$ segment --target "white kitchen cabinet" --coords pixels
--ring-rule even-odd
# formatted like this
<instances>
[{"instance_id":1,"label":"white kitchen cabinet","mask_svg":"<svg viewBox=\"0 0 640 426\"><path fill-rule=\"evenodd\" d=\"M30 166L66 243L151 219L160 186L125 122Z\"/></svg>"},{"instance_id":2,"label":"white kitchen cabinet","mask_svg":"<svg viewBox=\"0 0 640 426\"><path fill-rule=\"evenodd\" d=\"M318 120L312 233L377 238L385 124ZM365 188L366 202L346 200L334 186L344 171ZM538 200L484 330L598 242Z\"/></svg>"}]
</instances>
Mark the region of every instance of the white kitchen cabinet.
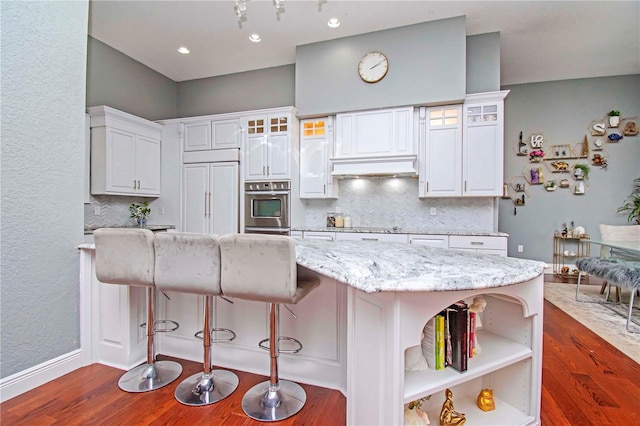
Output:
<instances>
[{"instance_id":1,"label":"white kitchen cabinet","mask_svg":"<svg viewBox=\"0 0 640 426\"><path fill-rule=\"evenodd\" d=\"M300 124L301 131L300 140L300 197L309 199L316 198L337 198L338 186L336 178L331 175L331 166L329 159L333 152L334 140L333 117L323 117L314 119L302 120Z\"/></svg>"},{"instance_id":2,"label":"white kitchen cabinet","mask_svg":"<svg viewBox=\"0 0 640 426\"><path fill-rule=\"evenodd\" d=\"M87 111L91 117L91 193L95 195L128 195L148 197L156 197L160 195L161 134L162 130L162 125L104 106L87 108Z\"/></svg>"},{"instance_id":3,"label":"white kitchen cabinet","mask_svg":"<svg viewBox=\"0 0 640 426\"><path fill-rule=\"evenodd\" d=\"M449 248L449 235L439 235L417 234L409 234L408 237L409 243L412 244L432 247L445 248Z\"/></svg>"},{"instance_id":4,"label":"white kitchen cabinet","mask_svg":"<svg viewBox=\"0 0 640 426\"><path fill-rule=\"evenodd\" d=\"M503 104L508 91L468 95L465 100L464 109L463 154L463 179L464 183L463 196L501 196L503 184L504 122Z\"/></svg>"},{"instance_id":5,"label":"white kitchen cabinet","mask_svg":"<svg viewBox=\"0 0 640 426\"><path fill-rule=\"evenodd\" d=\"M421 148L419 182L419 194L423 197L439 197L462 196L462 106L457 105L442 107L426 108L426 115L423 119L421 110L421 125L425 126L424 140L420 141Z\"/></svg>"},{"instance_id":6,"label":"white kitchen cabinet","mask_svg":"<svg viewBox=\"0 0 640 426\"><path fill-rule=\"evenodd\" d=\"M291 144L292 129L297 129L293 122L294 118L291 112L283 112L279 113L264 114L243 118L244 136L244 160L245 180L249 181L262 180L284 180L291 179L291 159L292 155Z\"/></svg>"},{"instance_id":7,"label":"white kitchen cabinet","mask_svg":"<svg viewBox=\"0 0 640 426\"><path fill-rule=\"evenodd\" d=\"M376 241L387 242L408 243L408 234L375 233L358 232L336 232L336 241Z\"/></svg>"},{"instance_id":8,"label":"white kitchen cabinet","mask_svg":"<svg viewBox=\"0 0 640 426\"><path fill-rule=\"evenodd\" d=\"M451 235L449 238L449 248L464 251L468 251L486 254L491 254L503 256L507 256L507 236L481 236L459 235Z\"/></svg>"},{"instance_id":9,"label":"white kitchen cabinet","mask_svg":"<svg viewBox=\"0 0 640 426\"><path fill-rule=\"evenodd\" d=\"M411 155L415 154L413 134L413 106L403 108L385 109L337 114L336 119L336 139L335 158L366 156Z\"/></svg>"},{"instance_id":10,"label":"white kitchen cabinet","mask_svg":"<svg viewBox=\"0 0 640 426\"><path fill-rule=\"evenodd\" d=\"M303 238L306 239L310 239L330 241L335 241L336 239L336 232L311 231L303 231Z\"/></svg>"},{"instance_id":11,"label":"white kitchen cabinet","mask_svg":"<svg viewBox=\"0 0 640 426\"><path fill-rule=\"evenodd\" d=\"M221 162L219 163L207 163L187 164L183 166L182 213L182 232L207 233L221 235L238 232L239 228L239 179L238 162Z\"/></svg>"},{"instance_id":12,"label":"white kitchen cabinet","mask_svg":"<svg viewBox=\"0 0 640 426\"><path fill-rule=\"evenodd\" d=\"M188 122L184 123L184 152L199 151L203 151L215 149L240 148L242 137L239 118L222 118L220 119L207 119L195 122Z\"/></svg>"},{"instance_id":13,"label":"white kitchen cabinet","mask_svg":"<svg viewBox=\"0 0 640 426\"><path fill-rule=\"evenodd\" d=\"M295 239L303 239L303 231L299 231L295 230L296 231L290 231L290 236Z\"/></svg>"},{"instance_id":14,"label":"white kitchen cabinet","mask_svg":"<svg viewBox=\"0 0 640 426\"><path fill-rule=\"evenodd\" d=\"M503 176L503 139L504 125L503 103L508 91L468 95L463 106L456 105L440 107L426 108L425 118L421 117L420 125L426 127L420 138L419 197L502 196Z\"/></svg>"}]
</instances>

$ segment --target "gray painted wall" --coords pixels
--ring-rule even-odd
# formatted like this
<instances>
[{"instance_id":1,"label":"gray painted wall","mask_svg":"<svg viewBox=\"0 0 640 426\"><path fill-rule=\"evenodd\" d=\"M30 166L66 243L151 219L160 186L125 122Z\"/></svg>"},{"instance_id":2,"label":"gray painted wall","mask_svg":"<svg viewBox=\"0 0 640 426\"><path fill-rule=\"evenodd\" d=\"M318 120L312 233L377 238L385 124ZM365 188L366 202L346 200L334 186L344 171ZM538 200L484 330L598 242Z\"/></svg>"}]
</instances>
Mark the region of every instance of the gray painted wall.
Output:
<instances>
[{"instance_id":1,"label":"gray painted wall","mask_svg":"<svg viewBox=\"0 0 640 426\"><path fill-rule=\"evenodd\" d=\"M177 83L116 50L93 38L88 37L87 75L86 107L104 105L150 120L173 118L177 116Z\"/></svg>"},{"instance_id":2,"label":"gray painted wall","mask_svg":"<svg viewBox=\"0 0 640 426\"><path fill-rule=\"evenodd\" d=\"M2 171L1 222L1 316L2 332L0 349L1 365L0 376L4 378L79 348L78 289L79 256L76 247L82 241L83 207L85 76L88 9L88 1L60 2L4 2L0 3L2 19L1 39L2 91L1 167Z\"/></svg>"},{"instance_id":3,"label":"gray painted wall","mask_svg":"<svg viewBox=\"0 0 640 426\"><path fill-rule=\"evenodd\" d=\"M295 81L295 65L291 64L282 66L234 74L182 82L178 82L178 109L176 117L187 117L276 107L293 106L295 101L294 93Z\"/></svg>"},{"instance_id":4,"label":"gray painted wall","mask_svg":"<svg viewBox=\"0 0 640 426\"><path fill-rule=\"evenodd\" d=\"M575 221L575 225L582 225L593 238L599 236L598 224L627 225L625 214L616 214L617 209L631 191L633 178L640 176L640 136L634 136L605 146L610 161L606 171L592 165L588 190L585 195L574 195L567 189L558 188L555 192L547 192L539 185L528 188L531 195L525 206L517 207L517 215L514 215L514 204L509 200L500 200L499 230L510 234L508 255L552 262L552 238L554 230L560 230L563 222ZM528 170L527 158L515 156L519 132L523 131L525 140L531 133L543 133L547 141L544 146L569 144L574 145L582 141L592 120L601 119L612 109L620 110L624 117L638 117L640 113L640 75L622 76L525 84L503 87L511 91L505 101L505 179L508 180ZM524 245L524 253L517 253L516 249L519 244ZM549 179L553 175L545 171L545 177Z\"/></svg>"},{"instance_id":5,"label":"gray painted wall","mask_svg":"<svg viewBox=\"0 0 640 426\"><path fill-rule=\"evenodd\" d=\"M301 117L349 111L406 105L419 105L464 100L465 90L466 35L465 17L458 17L310 44L296 47L296 59L295 104ZM357 72L357 66L363 55L371 51L380 51L389 58L389 70L384 79L373 85L362 81Z\"/></svg>"},{"instance_id":6,"label":"gray painted wall","mask_svg":"<svg viewBox=\"0 0 640 426\"><path fill-rule=\"evenodd\" d=\"M481 34L467 37L466 54L467 65L466 80L466 94L496 91L500 90L500 33L495 33Z\"/></svg>"}]
</instances>

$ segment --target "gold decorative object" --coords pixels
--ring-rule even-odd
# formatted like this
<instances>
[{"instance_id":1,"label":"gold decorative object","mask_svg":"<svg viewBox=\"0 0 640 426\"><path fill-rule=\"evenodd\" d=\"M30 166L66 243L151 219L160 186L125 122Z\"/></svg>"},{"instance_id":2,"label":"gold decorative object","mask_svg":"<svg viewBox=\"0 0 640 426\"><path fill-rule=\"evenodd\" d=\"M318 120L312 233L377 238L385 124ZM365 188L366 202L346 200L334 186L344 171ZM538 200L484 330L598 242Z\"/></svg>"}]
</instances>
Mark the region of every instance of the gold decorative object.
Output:
<instances>
[{"instance_id":1,"label":"gold decorative object","mask_svg":"<svg viewBox=\"0 0 640 426\"><path fill-rule=\"evenodd\" d=\"M631 121L626 124L623 132L625 137L626 136L635 136L639 134L638 126L635 122Z\"/></svg>"},{"instance_id":2,"label":"gold decorative object","mask_svg":"<svg viewBox=\"0 0 640 426\"><path fill-rule=\"evenodd\" d=\"M477 400L477 406L483 411L490 411L495 410L495 402L493 397L493 393L492 389L482 389L479 394Z\"/></svg>"},{"instance_id":3,"label":"gold decorative object","mask_svg":"<svg viewBox=\"0 0 640 426\"><path fill-rule=\"evenodd\" d=\"M463 425L466 421L465 414L458 412L454 410L454 406L452 400L452 392L450 389L446 389L445 393L446 397L445 401L443 404L440 416L440 426Z\"/></svg>"}]
</instances>

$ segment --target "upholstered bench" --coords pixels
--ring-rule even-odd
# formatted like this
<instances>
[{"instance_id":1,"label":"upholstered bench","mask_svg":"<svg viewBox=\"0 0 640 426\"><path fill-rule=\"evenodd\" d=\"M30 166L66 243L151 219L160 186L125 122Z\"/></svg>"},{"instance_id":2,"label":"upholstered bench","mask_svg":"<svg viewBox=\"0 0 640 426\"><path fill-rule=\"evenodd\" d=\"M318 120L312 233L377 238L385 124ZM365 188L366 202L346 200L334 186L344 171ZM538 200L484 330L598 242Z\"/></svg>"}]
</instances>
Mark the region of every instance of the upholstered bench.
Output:
<instances>
[{"instance_id":1,"label":"upholstered bench","mask_svg":"<svg viewBox=\"0 0 640 426\"><path fill-rule=\"evenodd\" d=\"M631 316L636 292L640 287L640 262L621 260L610 258L588 257L577 259L576 264L579 271L578 281L576 291L576 300L580 301L579 299L580 279L583 272L590 274L607 281L630 289L629 313L626 325L627 330L630 331Z\"/></svg>"}]
</instances>

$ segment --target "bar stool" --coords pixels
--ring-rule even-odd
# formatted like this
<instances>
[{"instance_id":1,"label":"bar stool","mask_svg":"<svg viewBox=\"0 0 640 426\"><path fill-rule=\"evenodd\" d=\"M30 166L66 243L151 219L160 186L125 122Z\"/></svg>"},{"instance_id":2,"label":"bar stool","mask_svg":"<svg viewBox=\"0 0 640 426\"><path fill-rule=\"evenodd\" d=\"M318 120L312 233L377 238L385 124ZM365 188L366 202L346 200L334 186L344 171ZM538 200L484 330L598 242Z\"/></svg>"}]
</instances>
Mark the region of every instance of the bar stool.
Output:
<instances>
[{"instance_id":1,"label":"bar stool","mask_svg":"<svg viewBox=\"0 0 640 426\"><path fill-rule=\"evenodd\" d=\"M153 241L155 236L149 229L125 229L103 228L94 231L93 235L96 249L96 259L95 263L96 277L103 283L117 284L146 287L147 311L146 333L147 337L147 362L130 370L120 378L118 384L121 389L128 392L146 392L160 388L172 382L179 377L182 372L182 366L177 362L165 360L161 361L155 360L154 345L154 333L160 331L173 331L178 328L178 324L172 321L154 321L155 303L155 284L154 279L155 259ZM157 323L172 323L174 328L162 329L156 328Z\"/></svg>"},{"instance_id":2,"label":"bar stool","mask_svg":"<svg viewBox=\"0 0 640 426\"><path fill-rule=\"evenodd\" d=\"M200 406L215 403L225 398L236 390L239 380L237 375L229 371L218 369L212 370L211 344L233 340L236 334L229 329L211 328L213 297L221 295L220 280L220 249L218 241L214 235L179 233L163 233L157 235L154 242L156 258L155 276L156 286L163 291L173 291L204 295L204 329L195 334L195 338L202 338L204 349L203 372L197 373L182 381L176 388L175 397L181 403L192 406ZM211 332L225 332L229 334L229 338L212 339Z\"/></svg>"},{"instance_id":3,"label":"bar stool","mask_svg":"<svg viewBox=\"0 0 640 426\"><path fill-rule=\"evenodd\" d=\"M242 408L249 417L261 421L276 421L286 419L301 410L306 401L306 393L300 385L291 381L279 380L278 371L278 357L281 352L298 353L302 348L302 344L296 339L279 336L279 304L296 304L320 283L318 278L302 279L297 276L297 267L294 241L291 237L265 234L230 234L221 238L220 243L222 266L221 281L222 291L226 296L269 303L269 317L270 337L261 341L258 346L270 352L270 379L256 385L247 391L242 400ZM288 340L296 343L298 347L291 350L280 350L279 346L280 340Z\"/></svg>"}]
</instances>

